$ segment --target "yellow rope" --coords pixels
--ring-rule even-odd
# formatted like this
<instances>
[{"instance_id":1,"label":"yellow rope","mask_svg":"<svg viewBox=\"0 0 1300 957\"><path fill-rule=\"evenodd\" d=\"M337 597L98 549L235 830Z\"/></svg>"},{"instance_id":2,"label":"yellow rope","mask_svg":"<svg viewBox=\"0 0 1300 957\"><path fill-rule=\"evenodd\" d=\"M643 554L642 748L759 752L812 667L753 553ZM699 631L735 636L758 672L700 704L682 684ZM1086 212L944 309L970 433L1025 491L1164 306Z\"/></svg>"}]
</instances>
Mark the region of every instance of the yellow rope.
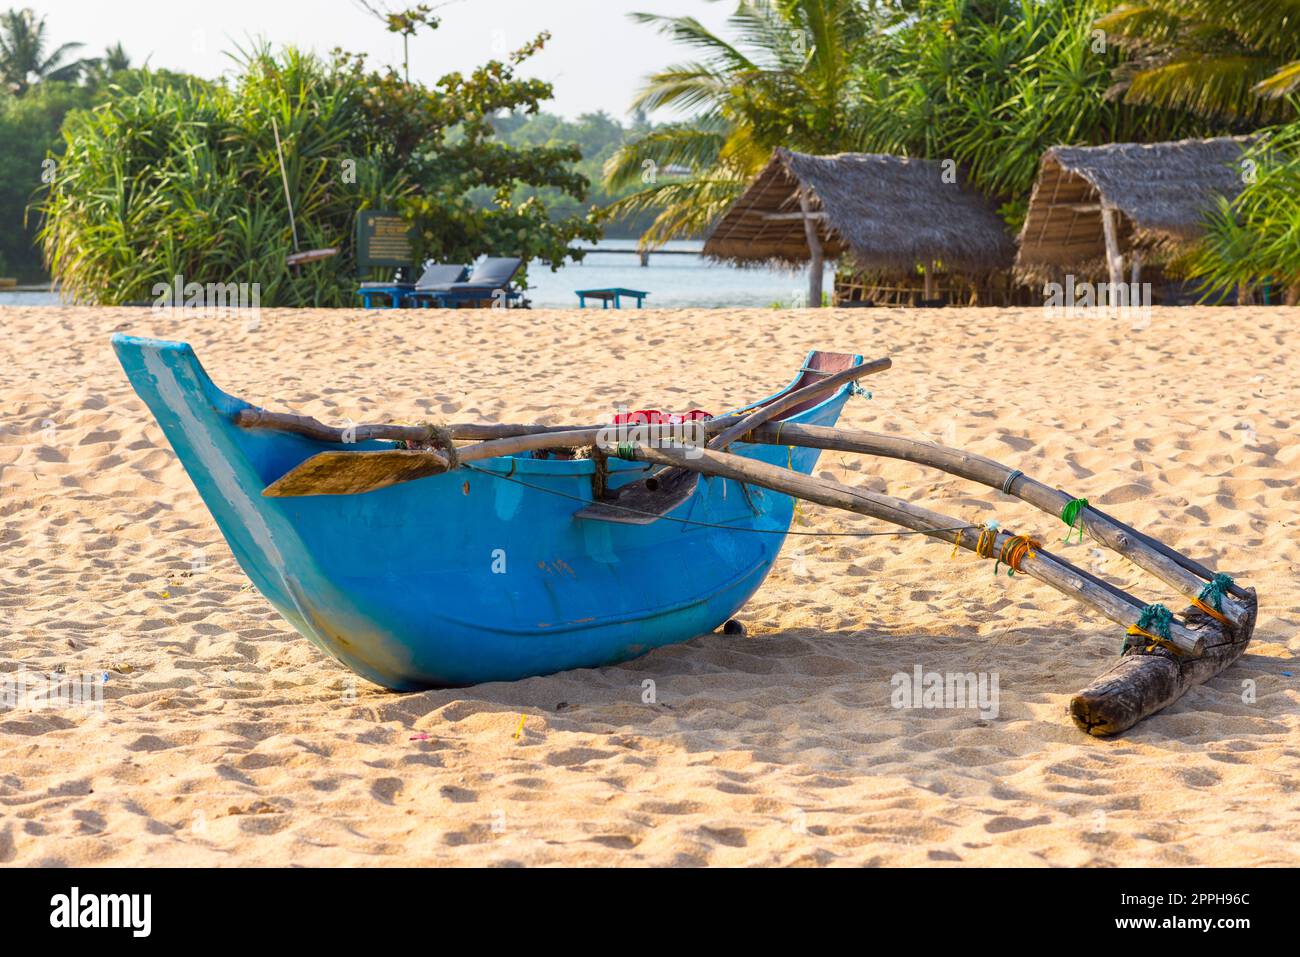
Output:
<instances>
[{"instance_id":1,"label":"yellow rope","mask_svg":"<svg viewBox=\"0 0 1300 957\"><path fill-rule=\"evenodd\" d=\"M1135 625L1127 627L1127 634L1130 636L1140 636L1149 639L1151 643L1145 649L1146 653L1150 653L1158 648L1164 647L1178 654L1179 649L1172 642L1151 633Z\"/></svg>"},{"instance_id":2,"label":"yellow rope","mask_svg":"<svg viewBox=\"0 0 1300 957\"><path fill-rule=\"evenodd\" d=\"M999 530L995 521L980 527L980 534L976 544L975 551L979 557L990 559L994 557L994 551ZM951 558L956 559L964 539L964 530L957 534Z\"/></svg>"},{"instance_id":3,"label":"yellow rope","mask_svg":"<svg viewBox=\"0 0 1300 957\"><path fill-rule=\"evenodd\" d=\"M1226 625L1230 624L1229 619L1221 613L1202 601L1198 598L1191 598L1190 600L1195 607Z\"/></svg>"}]
</instances>

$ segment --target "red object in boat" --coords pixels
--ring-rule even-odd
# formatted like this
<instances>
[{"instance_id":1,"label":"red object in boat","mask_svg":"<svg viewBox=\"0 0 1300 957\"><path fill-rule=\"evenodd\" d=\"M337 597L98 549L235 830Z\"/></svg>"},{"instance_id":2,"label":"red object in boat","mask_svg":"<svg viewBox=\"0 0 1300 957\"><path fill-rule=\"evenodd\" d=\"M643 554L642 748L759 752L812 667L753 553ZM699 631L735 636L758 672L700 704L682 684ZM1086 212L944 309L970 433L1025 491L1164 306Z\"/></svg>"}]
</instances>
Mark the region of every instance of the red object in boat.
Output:
<instances>
[{"instance_id":1,"label":"red object in boat","mask_svg":"<svg viewBox=\"0 0 1300 957\"><path fill-rule=\"evenodd\" d=\"M615 425L634 424L679 424L692 421L703 421L712 419L714 415L699 409L682 414L666 413L656 410L640 410L629 413L616 414L613 421Z\"/></svg>"}]
</instances>

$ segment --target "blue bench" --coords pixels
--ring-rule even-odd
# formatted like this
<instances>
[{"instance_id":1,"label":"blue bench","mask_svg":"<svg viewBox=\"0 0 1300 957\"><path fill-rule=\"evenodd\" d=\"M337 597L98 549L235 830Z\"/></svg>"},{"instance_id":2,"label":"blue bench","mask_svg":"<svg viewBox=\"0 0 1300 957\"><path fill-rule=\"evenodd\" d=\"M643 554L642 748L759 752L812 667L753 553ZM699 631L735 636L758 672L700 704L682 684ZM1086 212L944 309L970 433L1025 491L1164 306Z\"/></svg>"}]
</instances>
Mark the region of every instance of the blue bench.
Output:
<instances>
[{"instance_id":1,"label":"blue bench","mask_svg":"<svg viewBox=\"0 0 1300 957\"><path fill-rule=\"evenodd\" d=\"M586 308L586 300L589 298L603 302L602 308L609 309L611 301L614 309L621 309L621 302L624 297L636 299L637 309L643 308L644 299L651 293L643 291L621 288L582 290L575 291L580 303L580 308Z\"/></svg>"}]
</instances>

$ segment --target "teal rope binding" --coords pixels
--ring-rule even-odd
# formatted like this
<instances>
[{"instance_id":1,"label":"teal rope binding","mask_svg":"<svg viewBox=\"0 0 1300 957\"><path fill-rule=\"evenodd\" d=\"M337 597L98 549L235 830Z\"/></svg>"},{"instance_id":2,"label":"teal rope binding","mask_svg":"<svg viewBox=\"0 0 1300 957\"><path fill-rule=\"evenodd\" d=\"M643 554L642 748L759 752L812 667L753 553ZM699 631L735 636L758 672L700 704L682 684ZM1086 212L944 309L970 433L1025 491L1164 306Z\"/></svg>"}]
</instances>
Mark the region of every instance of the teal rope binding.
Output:
<instances>
[{"instance_id":1,"label":"teal rope binding","mask_svg":"<svg viewBox=\"0 0 1300 957\"><path fill-rule=\"evenodd\" d=\"M1170 641L1170 630L1173 620L1173 614L1168 608L1161 604L1152 604L1145 607L1137 624L1138 627L1166 641Z\"/></svg>"},{"instance_id":2,"label":"teal rope binding","mask_svg":"<svg viewBox=\"0 0 1300 957\"><path fill-rule=\"evenodd\" d=\"M1173 614L1166 606L1157 603L1145 607L1137 623L1136 628L1166 642L1171 642L1171 626L1173 622ZM1130 629L1130 635L1126 638L1120 653L1126 653L1130 647L1130 639L1135 636Z\"/></svg>"},{"instance_id":3,"label":"teal rope binding","mask_svg":"<svg viewBox=\"0 0 1300 957\"><path fill-rule=\"evenodd\" d=\"M850 396L860 396L869 400L873 398L873 393L865 389L855 381L850 384Z\"/></svg>"},{"instance_id":4,"label":"teal rope binding","mask_svg":"<svg viewBox=\"0 0 1300 957\"><path fill-rule=\"evenodd\" d=\"M1198 600L1220 612L1223 610L1223 600L1229 590L1235 583L1231 576L1221 573L1215 575L1214 579L1201 591Z\"/></svg>"},{"instance_id":5,"label":"teal rope binding","mask_svg":"<svg viewBox=\"0 0 1300 957\"><path fill-rule=\"evenodd\" d=\"M1080 498L1071 500L1062 510L1061 518L1070 528L1063 542L1068 544L1073 533L1077 529L1079 536L1079 543L1082 544L1084 540L1084 528L1082 512L1090 506L1087 499Z\"/></svg>"}]
</instances>

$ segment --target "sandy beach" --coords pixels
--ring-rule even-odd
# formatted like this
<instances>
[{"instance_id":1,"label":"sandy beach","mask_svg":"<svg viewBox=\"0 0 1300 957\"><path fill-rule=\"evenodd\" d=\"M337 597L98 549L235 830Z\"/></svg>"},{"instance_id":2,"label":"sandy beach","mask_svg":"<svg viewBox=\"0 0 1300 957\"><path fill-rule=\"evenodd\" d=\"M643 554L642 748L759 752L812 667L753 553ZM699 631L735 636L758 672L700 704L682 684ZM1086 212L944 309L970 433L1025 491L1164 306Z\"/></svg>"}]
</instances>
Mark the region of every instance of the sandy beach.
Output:
<instances>
[{"instance_id":1,"label":"sandy beach","mask_svg":"<svg viewBox=\"0 0 1300 957\"><path fill-rule=\"evenodd\" d=\"M0 308L0 672L105 674L103 709L0 709L0 865L1300 865L1300 368L1297 309L1155 309L1149 322L1049 319L1041 310L651 311L264 311L259 326L125 309ZM273 410L302 412L332 423L401 420L597 421L617 406L722 412L786 385L810 347L892 357L896 365L847 406L841 424L938 441L990 456L1090 501L1260 591L1256 640L1238 665L1117 740L1089 739L1069 722L1065 703L1118 655L1122 631L1044 586L922 538L791 538L772 576L741 614L748 636L708 635L621 666L448 691L395 695L355 678L296 634L248 583L152 417L130 389L107 341L114 330L189 341L221 388ZM817 472L980 522L991 518L1059 544L1066 527L1022 503L916 466L828 453ZM916 669L996 674L999 711L895 709L890 677ZM1058 545L1062 555L1148 599L1182 607L1163 585L1091 544ZM809 506L801 509L802 530L854 531L871 523ZM656 682L657 702L642 702L644 680Z\"/></svg>"}]
</instances>

